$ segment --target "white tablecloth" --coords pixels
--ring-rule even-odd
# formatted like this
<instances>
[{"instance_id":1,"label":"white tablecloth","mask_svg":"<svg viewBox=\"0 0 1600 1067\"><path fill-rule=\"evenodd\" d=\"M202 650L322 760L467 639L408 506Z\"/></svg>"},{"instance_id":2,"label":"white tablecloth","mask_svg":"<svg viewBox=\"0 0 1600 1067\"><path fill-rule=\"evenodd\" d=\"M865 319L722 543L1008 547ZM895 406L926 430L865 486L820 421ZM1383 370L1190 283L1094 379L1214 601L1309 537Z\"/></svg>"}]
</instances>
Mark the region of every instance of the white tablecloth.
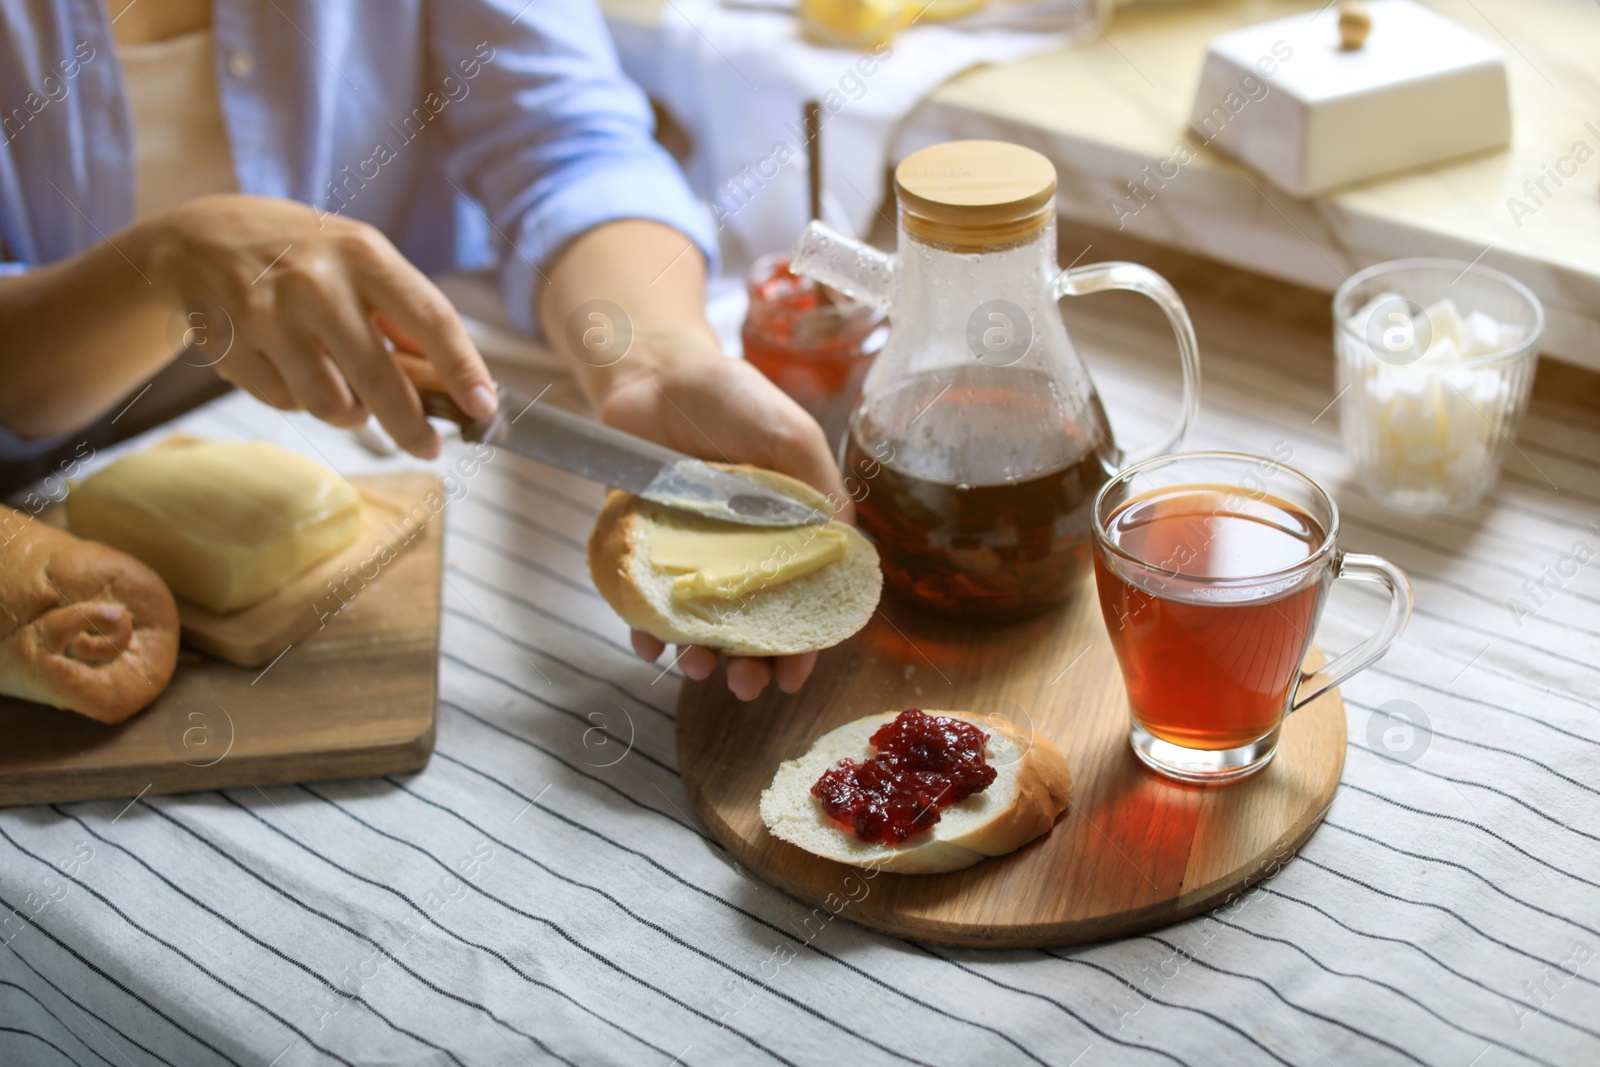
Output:
<instances>
[{"instance_id":1,"label":"white tablecloth","mask_svg":"<svg viewBox=\"0 0 1600 1067\"><path fill-rule=\"evenodd\" d=\"M590 586L581 548L601 493L594 487L505 455L486 465L448 511L438 749L414 776L14 809L0 813L0 905L29 914L0 932L0 1063L9 1064L794 1064L1478 1064L1600 1062L1600 671L1600 560L1580 567L1521 627L1505 602L1581 542L1600 548L1600 427L1578 415L1538 409L1491 502L1468 518L1402 519L1340 486L1348 548L1385 553L1411 572L1419 605L1408 635L1386 660L1345 687L1350 741L1343 783L1324 826L1276 877L1213 916L1126 940L1074 949L990 953L921 947L835 921L812 939L803 906L732 868L695 824L675 767L673 720L679 677L632 657L625 630ZM1264 450L1288 440L1297 465L1336 484L1340 469L1326 353L1266 358L1218 345L1206 332L1206 396L1198 445ZM1173 393L1167 340L1123 334L1095 369L1125 441L1152 434ZM185 419L184 429L219 437L264 437L318 454L348 471L385 467L339 432L231 396ZM1340 590L1319 636L1327 648L1347 647L1379 614L1377 598ZM1379 709L1398 699L1422 708L1435 732L1411 736ZM1103 349L1110 327L1074 323L1075 337Z\"/></svg>"}]
</instances>

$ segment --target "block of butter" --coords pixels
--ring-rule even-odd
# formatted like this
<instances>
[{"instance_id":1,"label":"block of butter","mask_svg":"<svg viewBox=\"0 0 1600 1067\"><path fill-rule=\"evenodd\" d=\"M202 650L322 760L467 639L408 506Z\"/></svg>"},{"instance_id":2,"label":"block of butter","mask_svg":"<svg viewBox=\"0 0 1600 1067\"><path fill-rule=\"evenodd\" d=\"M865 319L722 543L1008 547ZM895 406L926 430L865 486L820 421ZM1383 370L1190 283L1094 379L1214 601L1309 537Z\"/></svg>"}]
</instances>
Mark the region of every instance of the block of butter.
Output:
<instances>
[{"instance_id":1,"label":"block of butter","mask_svg":"<svg viewBox=\"0 0 1600 1067\"><path fill-rule=\"evenodd\" d=\"M350 483L317 462L271 443L198 441L166 444L128 455L72 487L66 502L67 519L74 534L126 551L156 570L176 596L216 613L231 613L265 599L316 563L348 546L363 524L359 493Z\"/></svg>"},{"instance_id":2,"label":"block of butter","mask_svg":"<svg viewBox=\"0 0 1600 1067\"><path fill-rule=\"evenodd\" d=\"M1506 145L1510 139L1510 106L1505 60L1500 48L1455 22L1410 0L1369 0L1370 30L1359 47L1342 47L1339 11L1334 5L1225 33L1211 40L1190 115L1192 136L1237 158L1295 197L1311 197L1340 186Z\"/></svg>"}]
</instances>

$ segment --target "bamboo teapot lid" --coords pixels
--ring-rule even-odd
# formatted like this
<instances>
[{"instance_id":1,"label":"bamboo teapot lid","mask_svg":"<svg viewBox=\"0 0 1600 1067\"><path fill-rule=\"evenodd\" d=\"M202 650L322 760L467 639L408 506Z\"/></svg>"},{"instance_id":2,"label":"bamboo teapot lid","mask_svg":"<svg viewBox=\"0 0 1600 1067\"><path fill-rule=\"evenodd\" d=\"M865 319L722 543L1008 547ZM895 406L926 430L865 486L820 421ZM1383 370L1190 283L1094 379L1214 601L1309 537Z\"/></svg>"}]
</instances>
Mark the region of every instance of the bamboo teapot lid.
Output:
<instances>
[{"instance_id":1,"label":"bamboo teapot lid","mask_svg":"<svg viewBox=\"0 0 1600 1067\"><path fill-rule=\"evenodd\" d=\"M1055 168L1044 155L1022 146L1000 141L972 140L942 143L911 154L898 165L894 174L902 228L921 240L963 251L975 251L1024 239L1044 228L1051 216L1056 185Z\"/></svg>"}]
</instances>

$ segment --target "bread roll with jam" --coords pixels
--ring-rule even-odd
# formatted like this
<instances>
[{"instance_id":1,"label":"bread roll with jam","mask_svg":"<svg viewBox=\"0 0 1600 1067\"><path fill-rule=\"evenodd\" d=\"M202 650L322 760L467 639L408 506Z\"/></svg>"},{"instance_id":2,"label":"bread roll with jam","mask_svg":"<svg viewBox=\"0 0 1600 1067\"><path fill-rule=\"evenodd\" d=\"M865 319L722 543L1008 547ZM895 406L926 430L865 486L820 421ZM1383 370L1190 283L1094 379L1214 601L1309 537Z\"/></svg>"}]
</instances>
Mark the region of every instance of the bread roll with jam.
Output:
<instances>
[{"instance_id":1,"label":"bread roll with jam","mask_svg":"<svg viewBox=\"0 0 1600 1067\"><path fill-rule=\"evenodd\" d=\"M18 512L10 512L0 531L0 693L77 712L103 723L118 723L150 704L164 690L176 666L179 643L179 623L175 599L160 577L145 564L108 546L84 540Z\"/></svg>"},{"instance_id":2,"label":"bread roll with jam","mask_svg":"<svg viewBox=\"0 0 1600 1067\"><path fill-rule=\"evenodd\" d=\"M821 526L757 527L717 520L658 505L620 491L611 492L587 544L592 579L605 600L632 626L669 643L703 645L739 655L785 655L827 648L853 635L868 622L881 594L882 578L876 550L854 527L833 520ZM793 478L748 466L723 466L826 513L830 509L824 495Z\"/></svg>"},{"instance_id":3,"label":"bread roll with jam","mask_svg":"<svg viewBox=\"0 0 1600 1067\"><path fill-rule=\"evenodd\" d=\"M1015 850L1049 831L1070 802L1071 774L1063 754L1045 737L1024 735L1005 720L962 712L910 710L871 715L842 725L822 736L804 756L783 762L760 799L760 815L770 834L818 856L853 866L910 874L951 872ZM854 813L841 819L829 813L830 804L836 813L853 807Z\"/></svg>"}]
</instances>

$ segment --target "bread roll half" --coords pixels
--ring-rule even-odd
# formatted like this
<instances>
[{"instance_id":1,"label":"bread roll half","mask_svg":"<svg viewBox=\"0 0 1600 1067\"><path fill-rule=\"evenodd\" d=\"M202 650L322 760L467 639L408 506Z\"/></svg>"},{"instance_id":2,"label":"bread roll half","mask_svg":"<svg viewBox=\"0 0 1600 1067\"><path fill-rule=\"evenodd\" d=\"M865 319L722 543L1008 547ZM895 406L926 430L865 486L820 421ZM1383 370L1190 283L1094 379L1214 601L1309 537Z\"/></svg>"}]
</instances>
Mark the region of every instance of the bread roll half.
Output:
<instances>
[{"instance_id":1,"label":"bread roll half","mask_svg":"<svg viewBox=\"0 0 1600 1067\"><path fill-rule=\"evenodd\" d=\"M770 787L761 793L760 815L772 835L824 858L855 866L908 874L949 872L971 866L986 858L1006 854L1049 831L1070 802L1071 776L1065 757L1046 737L1022 735L1005 720L962 712L928 710L927 715L957 718L972 723L988 735L984 758L998 773L989 788L943 810L939 823L897 846L863 841L826 814L810 789L824 773L843 759L867 760L876 753L869 739L880 728L897 717L896 711L878 714L851 721L822 736L804 756L781 763Z\"/></svg>"},{"instance_id":2,"label":"bread roll half","mask_svg":"<svg viewBox=\"0 0 1600 1067\"><path fill-rule=\"evenodd\" d=\"M844 556L807 574L774 584L755 580L738 598L691 607L673 598L674 576L656 567L651 558L652 534L665 527L706 532L708 553L715 552L715 533L735 525L666 507L614 490L602 509L588 544L588 559L593 581L603 597L630 625L669 643L703 645L739 655L785 655L823 649L839 643L863 628L876 608L883 579L875 549L853 526L830 521L825 529L838 530L845 540ZM825 512L830 509L824 496L798 480L750 466L725 467Z\"/></svg>"}]
</instances>

